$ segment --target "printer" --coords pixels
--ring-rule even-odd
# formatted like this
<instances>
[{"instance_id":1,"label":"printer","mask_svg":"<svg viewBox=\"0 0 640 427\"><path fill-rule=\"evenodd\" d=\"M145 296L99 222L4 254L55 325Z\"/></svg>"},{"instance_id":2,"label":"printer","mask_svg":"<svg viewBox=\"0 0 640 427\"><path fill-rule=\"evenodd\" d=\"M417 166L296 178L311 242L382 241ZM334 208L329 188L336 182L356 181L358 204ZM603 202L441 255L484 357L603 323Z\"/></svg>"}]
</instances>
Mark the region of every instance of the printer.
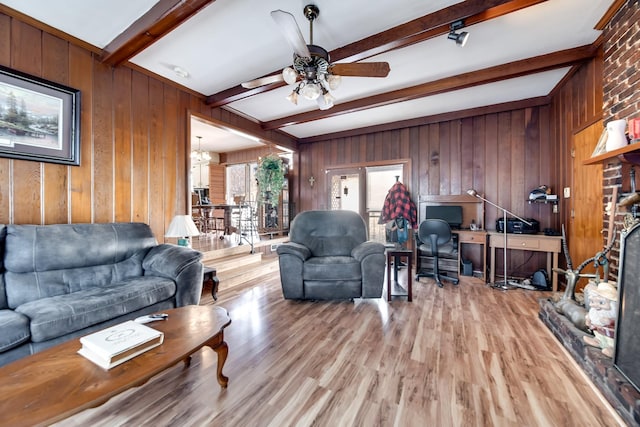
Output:
<instances>
[{"instance_id":1,"label":"printer","mask_svg":"<svg viewBox=\"0 0 640 427\"><path fill-rule=\"evenodd\" d=\"M522 234L537 234L540 230L540 226L539 221L531 218L526 218L526 221L532 225L530 225L517 218L507 218L507 226L506 231L507 233ZM501 218L496 221L496 230L499 232L504 232L504 218Z\"/></svg>"}]
</instances>

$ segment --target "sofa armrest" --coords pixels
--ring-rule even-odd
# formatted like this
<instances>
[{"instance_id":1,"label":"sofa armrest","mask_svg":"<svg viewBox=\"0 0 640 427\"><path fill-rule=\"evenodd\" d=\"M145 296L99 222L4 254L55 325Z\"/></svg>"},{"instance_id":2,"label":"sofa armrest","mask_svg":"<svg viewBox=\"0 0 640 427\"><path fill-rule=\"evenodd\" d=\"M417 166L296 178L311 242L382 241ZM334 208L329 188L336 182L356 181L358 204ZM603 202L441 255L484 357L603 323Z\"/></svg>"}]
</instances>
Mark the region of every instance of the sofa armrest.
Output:
<instances>
[{"instance_id":1,"label":"sofa armrest","mask_svg":"<svg viewBox=\"0 0 640 427\"><path fill-rule=\"evenodd\" d=\"M159 244L151 249L147 254L143 260L142 265L145 275L155 275L172 279L176 282L176 307L195 304L199 304L202 291L204 266L200 261L202 257L202 253L186 247L169 244Z\"/></svg>"},{"instance_id":2,"label":"sofa armrest","mask_svg":"<svg viewBox=\"0 0 640 427\"><path fill-rule=\"evenodd\" d=\"M282 244L277 247L277 251L278 255L285 255L283 254L293 255L297 257L302 261L307 260L311 255L310 249L301 244L296 243L292 242L288 242Z\"/></svg>"},{"instance_id":3,"label":"sofa armrest","mask_svg":"<svg viewBox=\"0 0 640 427\"><path fill-rule=\"evenodd\" d=\"M380 298L382 294L383 284L385 273L385 245L379 242L367 241L355 247L352 251L352 256L361 263L362 279L362 296L365 298Z\"/></svg>"},{"instance_id":4,"label":"sofa armrest","mask_svg":"<svg viewBox=\"0 0 640 427\"><path fill-rule=\"evenodd\" d=\"M311 251L303 245L291 242L287 242L278 246L277 249L279 260L281 283L284 299L304 299L303 270L304 263L311 255Z\"/></svg>"},{"instance_id":5,"label":"sofa armrest","mask_svg":"<svg viewBox=\"0 0 640 427\"><path fill-rule=\"evenodd\" d=\"M385 248L383 244L379 242L370 241L366 241L355 247L351 252L351 256L361 262L369 255L374 254L384 254Z\"/></svg>"}]
</instances>

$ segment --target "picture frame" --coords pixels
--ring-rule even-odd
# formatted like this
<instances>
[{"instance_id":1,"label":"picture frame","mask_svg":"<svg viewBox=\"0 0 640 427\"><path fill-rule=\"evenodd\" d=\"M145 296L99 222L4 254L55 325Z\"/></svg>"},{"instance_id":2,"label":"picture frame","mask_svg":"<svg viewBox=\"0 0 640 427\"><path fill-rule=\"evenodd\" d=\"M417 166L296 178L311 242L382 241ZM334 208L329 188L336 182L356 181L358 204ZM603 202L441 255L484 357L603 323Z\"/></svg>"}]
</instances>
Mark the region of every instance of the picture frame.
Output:
<instances>
[{"instance_id":1,"label":"picture frame","mask_svg":"<svg viewBox=\"0 0 640 427\"><path fill-rule=\"evenodd\" d=\"M604 153L608 150L606 148L606 144L608 137L607 131L606 127L605 127L602 132L597 143L595 148L591 156L592 157L594 157Z\"/></svg>"},{"instance_id":2,"label":"picture frame","mask_svg":"<svg viewBox=\"0 0 640 427\"><path fill-rule=\"evenodd\" d=\"M78 166L80 162L79 144L80 140L80 91L70 87L4 67L0 65L0 157Z\"/></svg>"}]
</instances>

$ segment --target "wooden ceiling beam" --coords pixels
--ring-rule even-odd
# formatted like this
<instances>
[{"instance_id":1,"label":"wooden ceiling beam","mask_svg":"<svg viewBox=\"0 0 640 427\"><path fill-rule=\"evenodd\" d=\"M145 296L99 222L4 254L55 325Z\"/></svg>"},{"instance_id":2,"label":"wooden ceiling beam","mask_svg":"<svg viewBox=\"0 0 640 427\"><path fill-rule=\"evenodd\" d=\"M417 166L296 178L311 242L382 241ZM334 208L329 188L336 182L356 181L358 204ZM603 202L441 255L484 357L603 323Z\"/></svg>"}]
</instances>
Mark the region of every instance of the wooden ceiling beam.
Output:
<instances>
[{"instance_id":1,"label":"wooden ceiling beam","mask_svg":"<svg viewBox=\"0 0 640 427\"><path fill-rule=\"evenodd\" d=\"M331 62L342 61L356 62L383 53L408 46L448 33L450 23L464 18L467 26L499 17L541 3L547 0L468 0L416 19L334 50L330 52ZM284 86L284 81L252 89L246 89L239 85L212 95L208 96L206 103L212 107L220 107L236 101ZM261 77L273 75L282 71L275 70Z\"/></svg>"},{"instance_id":2,"label":"wooden ceiling beam","mask_svg":"<svg viewBox=\"0 0 640 427\"><path fill-rule=\"evenodd\" d=\"M592 45L586 45L581 47L565 50L499 65L438 80L373 96L339 104L328 110L316 110L262 123L262 129L267 130L279 129L283 127L327 118L410 100L508 79L572 65L589 59L595 56L597 49Z\"/></svg>"},{"instance_id":3,"label":"wooden ceiling beam","mask_svg":"<svg viewBox=\"0 0 640 427\"><path fill-rule=\"evenodd\" d=\"M103 63L113 66L119 65L133 57L160 39L215 0L161 0L113 40L104 48L101 57Z\"/></svg>"}]
</instances>

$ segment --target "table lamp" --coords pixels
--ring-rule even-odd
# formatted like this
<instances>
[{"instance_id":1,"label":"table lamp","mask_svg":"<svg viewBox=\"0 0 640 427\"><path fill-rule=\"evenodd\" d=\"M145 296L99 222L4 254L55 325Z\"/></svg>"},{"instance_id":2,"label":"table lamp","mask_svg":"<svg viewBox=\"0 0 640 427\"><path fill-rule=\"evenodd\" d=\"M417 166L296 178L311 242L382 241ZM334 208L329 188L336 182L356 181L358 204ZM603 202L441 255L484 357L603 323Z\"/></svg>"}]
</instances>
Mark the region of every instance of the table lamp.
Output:
<instances>
[{"instance_id":1,"label":"table lamp","mask_svg":"<svg viewBox=\"0 0 640 427\"><path fill-rule=\"evenodd\" d=\"M190 215L176 215L172 220L164 237L178 238L177 243L180 246L190 247L189 237L194 236L198 236L200 233L193 220Z\"/></svg>"}]
</instances>

